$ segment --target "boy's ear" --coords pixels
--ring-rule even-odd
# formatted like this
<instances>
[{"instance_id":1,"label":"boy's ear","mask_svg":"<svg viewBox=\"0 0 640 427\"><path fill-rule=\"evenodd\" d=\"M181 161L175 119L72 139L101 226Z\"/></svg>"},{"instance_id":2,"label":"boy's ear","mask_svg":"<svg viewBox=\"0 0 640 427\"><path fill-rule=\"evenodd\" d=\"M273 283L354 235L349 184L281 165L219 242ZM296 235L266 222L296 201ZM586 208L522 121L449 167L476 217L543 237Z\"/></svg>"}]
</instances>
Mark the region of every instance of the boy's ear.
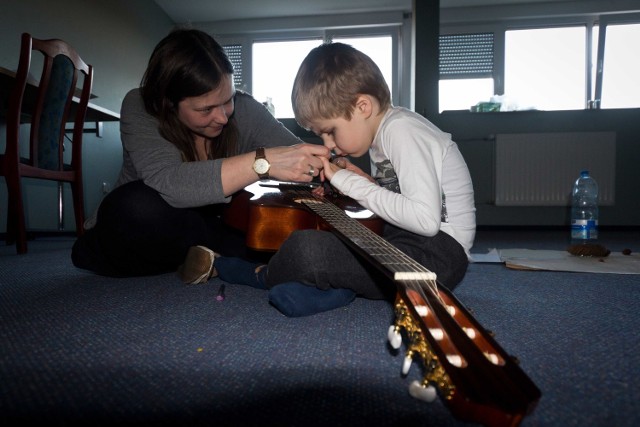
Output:
<instances>
[{"instance_id":1,"label":"boy's ear","mask_svg":"<svg viewBox=\"0 0 640 427\"><path fill-rule=\"evenodd\" d=\"M358 113L362 114L366 117L369 117L373 111L373 107L371 97L366 95L359 95L357 99L355 108Z\"/></svg>"}]
</instances>

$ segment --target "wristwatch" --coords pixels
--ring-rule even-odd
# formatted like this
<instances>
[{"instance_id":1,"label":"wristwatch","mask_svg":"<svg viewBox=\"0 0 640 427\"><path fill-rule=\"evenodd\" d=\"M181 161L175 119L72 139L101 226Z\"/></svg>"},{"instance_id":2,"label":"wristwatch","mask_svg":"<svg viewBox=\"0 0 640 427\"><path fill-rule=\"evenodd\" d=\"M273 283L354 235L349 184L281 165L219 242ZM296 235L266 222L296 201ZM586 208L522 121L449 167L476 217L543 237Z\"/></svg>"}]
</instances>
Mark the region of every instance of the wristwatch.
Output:
<instances>
[{"instance_id":1,"label":"wristwatch","mask_svg":"<svg viewBox=\"0 0 640 427\"><path fill-rule=\"evenodd\" d=\"M265 147L260 147L256 149L256 155L255 160L253 164L253 169L258 176L262 180L269 179L269 171L271 166L265 156Z\"/></svg>"}]
</instances>

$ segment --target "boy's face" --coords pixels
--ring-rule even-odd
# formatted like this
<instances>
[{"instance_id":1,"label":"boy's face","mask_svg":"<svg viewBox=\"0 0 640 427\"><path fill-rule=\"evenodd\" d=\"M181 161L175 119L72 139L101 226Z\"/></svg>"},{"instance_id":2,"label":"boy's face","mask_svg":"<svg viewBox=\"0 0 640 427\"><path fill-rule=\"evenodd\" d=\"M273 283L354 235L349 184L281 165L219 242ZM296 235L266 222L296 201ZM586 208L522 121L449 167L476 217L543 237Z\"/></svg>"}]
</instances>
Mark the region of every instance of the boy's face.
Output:
<instances>
[{"instance_id":1,"label":"boy's face","mask_svg":"<svg viewBox=\"0 0 640 427\"><path fill-rule=\"evenodd\" d=\"M359 157L367 153L373 141L376 129L372 129L372 122L356 107L353 112L350 120L340 117L328 119L319 119L311 121L309 125L309 129L323 139L323 144L338 155L349 155L353 157Z\"/></svg>"}]
</instances>

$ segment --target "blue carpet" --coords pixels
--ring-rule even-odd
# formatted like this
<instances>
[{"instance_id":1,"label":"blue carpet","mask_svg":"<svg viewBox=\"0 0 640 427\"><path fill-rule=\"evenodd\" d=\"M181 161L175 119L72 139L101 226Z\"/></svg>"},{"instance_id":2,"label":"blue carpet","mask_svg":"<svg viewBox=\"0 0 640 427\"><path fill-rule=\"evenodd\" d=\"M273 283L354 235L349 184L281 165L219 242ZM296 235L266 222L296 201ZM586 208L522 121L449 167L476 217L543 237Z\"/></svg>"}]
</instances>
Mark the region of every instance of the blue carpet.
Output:
<instances>
[{"instance_id":1,"label":"blue carpet","mask_svg":"<svg viewBox=\"0 0 640 427\"><path fill-rule=\"evenodd\" d=\"M358 299L348 307L304 318L285 318L268 304L266 291L228 284L224 302L214 299L221 283L215 279L204 285L183 285L175 274L129 279L108 279L75 269L69 259L72 239L45 239L30 242L28 255L17 256L13 247L0 247L0 423L11 426L34 422L50 425L102 425L323 426L360 425L383 426L462 426L439 400L429 404L410 398L407 389L411 380L420 378L419 365L415 364L407 378L400 376L403 354L392 351L386 341L386 332L393 319L392 307L383 302ZM522 426L636 426L640 421L640 393L634 383L640 372L639 341L640 276L520 271L510 270L501 265L473 264L455 294L508 352L518 357L523 368L544 394L535 412L525 419ZM480 232L475 245L479 253L490 247L519 247L555 249L565 241L559 233ZM638 233L612 235L611 249L638 246Z\"/></svg>"}]
</instances>

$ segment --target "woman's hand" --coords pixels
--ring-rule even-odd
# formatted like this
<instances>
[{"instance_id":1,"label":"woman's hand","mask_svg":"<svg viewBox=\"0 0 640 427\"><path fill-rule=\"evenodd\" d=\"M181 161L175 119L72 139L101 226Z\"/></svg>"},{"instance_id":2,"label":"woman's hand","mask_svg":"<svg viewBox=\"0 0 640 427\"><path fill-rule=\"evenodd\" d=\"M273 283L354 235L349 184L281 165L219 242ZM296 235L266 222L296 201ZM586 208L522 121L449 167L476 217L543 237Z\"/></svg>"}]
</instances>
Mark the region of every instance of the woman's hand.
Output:
<instances>
[{"instance_id":1,"label":"woman's hand","mask_svg":"<svg viewBox=\"0 0 640 427\"><path fill-rule=\"evenodd\" d=\"M282 181L303 182L310 182L314 177L319 176L323 167L323 159L330 157L330 150L322 145L303 143L291 146L270 147L265 149L265 157L270 164L269 175L271 179ZM221 169L222 188L225 196L229 196L250 184L255 182L258 178L252 167L255 159L255 152L250 152L223 159Z\"/></svg>"},{"instance_id":2,"label":"woman's hand","mask_svg":"<svg viewBox=\"0 0 640 427\"><path fill-rule=\"evenodd\" d=\"M284 181L303 182L309 182L315 177L320 175L326 161L330 158L330 150L323 145L303 143L298 145L279 147L266 148L266 157L271 165L269 172L270 177L276 180Z\"/></svg>"}]
</instances>

